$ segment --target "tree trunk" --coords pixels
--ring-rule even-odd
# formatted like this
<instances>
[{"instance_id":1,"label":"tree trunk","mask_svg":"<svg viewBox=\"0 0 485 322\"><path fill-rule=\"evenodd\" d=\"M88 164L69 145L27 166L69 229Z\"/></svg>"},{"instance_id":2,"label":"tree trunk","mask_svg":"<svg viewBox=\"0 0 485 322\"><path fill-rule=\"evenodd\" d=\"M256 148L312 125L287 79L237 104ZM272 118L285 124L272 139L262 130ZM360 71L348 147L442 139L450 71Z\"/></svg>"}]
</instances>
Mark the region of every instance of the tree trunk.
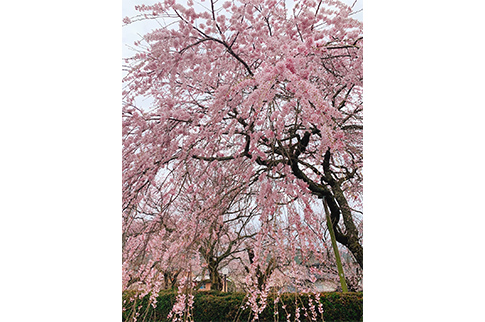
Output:
<instances>
[{"instance_id":1,"label":"tree trunk","mask_svg":"<svg viewBox=\"0 0 485 322\"><path fill-rule=\"evenodd\" d=\"M341 187L342 182L332 177L329 164L330 160L330 149L326 152L323 165L324 167L324 173L321 179L321 185L309 178L299 167L298 158L301 152L305 151L308 142L309 132L306 132L304 137L299 143L298 149L289 157L289 162L293 175L307 183L311 193L319 198L325 198L329 207L336 240L343 245L347 247L354 256L360 267L363 268L363 249L358 237L358 231L354 223L350 209ZM342 214L345 230L343 234L338 225L340 218L340 214Z\"/></svg>"},{"instance_id":2,"label":"tree trunk","mask_svg":"<svg viewBox=\"0 0 485 322\"><path fill-rule=\"evenodd\" d=\"M180 270L173 273L171 272L164 272L164 289L172 289L172 290L176 288L177 280L177 278L181 271Z\"/></svg>"},{"instance_id":3,"label":"tree trunk","mask_svg":"<svg viewBox=\"0 0 485 322\"><path fill-rule=\"evenodd\" d=\"M337 246L336 241L335 235L330 215L325 199L322 199L325 213L326 214L327 224L331 238L332 248L333 248L337 266L338 273L341 285L342 290L343 292L347 292L348 291L343 269L340 257L340 254Z\"/></svg>"},{"instance_id":4,"label":"tree trunk","mask_svg":"<svg viewBox=\"0 0 485 322\"><path fill-rule=\"evenodd\" d=\"M211 284L211 289L214 290L221 290L221 279L218 270L218 266L216 262L212 260L211 260L208 266Z\"/></svg>"},{"instance_id":5,"label":"tree trunk","mask_svg":"<svg viewBox=\"0 0 485 322\"><path fill-rule=\"evenodd\" d=\"M335 198L338 202L346 230L345 246L349 249L354 256L360 267L363 268L363 248L359 241L358 232L357 228L353 220L350 208L338 182L331 187L334 193ZM338 223L333 223L335 229L338 225ZM337 242L339 239L337 235Z\"/></svg>"}]
</instances>

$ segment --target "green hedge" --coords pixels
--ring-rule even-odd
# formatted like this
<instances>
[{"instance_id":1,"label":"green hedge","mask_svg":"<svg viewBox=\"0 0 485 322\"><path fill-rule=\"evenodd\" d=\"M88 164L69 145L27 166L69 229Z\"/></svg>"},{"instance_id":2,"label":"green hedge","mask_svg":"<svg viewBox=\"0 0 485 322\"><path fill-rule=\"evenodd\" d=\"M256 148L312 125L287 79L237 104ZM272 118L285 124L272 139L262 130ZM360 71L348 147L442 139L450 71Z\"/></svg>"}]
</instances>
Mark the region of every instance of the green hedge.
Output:
<instances>
[{"instance_id":1,"label":"green hedge","mask_svg":"<svg viewBox=\"0 0 485 322\"><path fill-rule=\"evenodd\" d=\"M195 322L206 322L251 321L252 313L249 308L242 308L246 302L245 293L224 293L215 291L207 292L194 292L194 304L193 317ZM363 293L321 293L320 298L324 311L323 316L324 322L347 322L363 320ZM136 321L148 321L153 322L168 321L167 317L175 301L177 293L173 291L162 291L157 298L157 305L155 309L148 304L148 296L142 299L130 302L133 292L127 292L123 293L124 304L123 321L133 321L133 315L135 308L139 314ZM295 320L295 301L300 309L300 321L311 321L311 314L308 310L308 317L304 317L305 308L308 308L308 295L304 294L285 293L281 295L277 307L277 321L286 321L287 313L291 314L291 321ZM274 296L268 296L268 304L264 311L259 315L259 321L275 321L275 313ZM317 311L318 316L317 321L322 321L322 317ZM282 309L285 303L286 308Z\"/></svg>"}]
</instances>

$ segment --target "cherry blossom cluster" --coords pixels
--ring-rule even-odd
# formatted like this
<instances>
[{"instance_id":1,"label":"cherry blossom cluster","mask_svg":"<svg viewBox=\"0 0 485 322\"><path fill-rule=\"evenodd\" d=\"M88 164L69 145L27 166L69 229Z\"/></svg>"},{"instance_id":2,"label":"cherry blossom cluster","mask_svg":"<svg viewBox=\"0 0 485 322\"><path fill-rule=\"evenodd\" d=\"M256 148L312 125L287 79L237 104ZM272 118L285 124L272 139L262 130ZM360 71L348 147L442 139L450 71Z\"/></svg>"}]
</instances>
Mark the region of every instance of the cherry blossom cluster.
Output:
<instances>
[{"instance_id":1,"label":"cherry blossom cluster","mask_svg":"<svg viewBox=\"0 0 485 322\"><path fill-rule=\"evenodd\" d=\"M125 25L145 19L158 19L160 27L143 36L135 45L139 48L134 56L126 59L130 70L123 80L122 167L123 289L137 289L140 297L151 293L151 304L156 306L156 294L163 288L178 288L180 292L170 318L186 320L193 302L191 291L185 286L208 275L214 287L221 287L221 267L230 268L237 285L248 292L248 305L256 317L264 310L269 292L278 285L290 283L299 291L310 292L318 277L337 276L333 256L329 250L329 236L321 200L327 202L337 241L352 260L345 267L349 282L357 289L361 283L362 265L362 188L363 174L362 129L363 43L362 24L351 17L351 8L336 0L301 0L288 9L284 1L271 0L211 1L187 1L186 6L173 0L165 0L157 4L136 6L141 15L123 18ZM317 316L316 299L303 313L313 320ZM150 98L150 106L138 106L140 99Z\"/></svg>"}]
</instances>

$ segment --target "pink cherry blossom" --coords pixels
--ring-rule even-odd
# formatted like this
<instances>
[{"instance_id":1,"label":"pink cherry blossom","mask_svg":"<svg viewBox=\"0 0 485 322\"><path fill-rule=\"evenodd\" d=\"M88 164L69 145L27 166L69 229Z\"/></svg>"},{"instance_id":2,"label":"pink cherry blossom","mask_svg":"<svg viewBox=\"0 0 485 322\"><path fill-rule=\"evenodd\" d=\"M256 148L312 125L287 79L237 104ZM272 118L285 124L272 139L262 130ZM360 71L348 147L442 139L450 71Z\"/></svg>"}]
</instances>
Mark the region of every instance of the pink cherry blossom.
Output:
<instances>
[{"instance_id":1,"label":"pink cherry blossom","mask_svg":"<svg viewBox=\"0 0 485 322\"><path fill-rule=\"evenodd\" d=\"M299 1L293 10L286 8L284 2L275 0L208 2L202 8L188 1L188 6L166 0L154 5L141 5L136 8L149 19L159 17L165 24L143 36L143 40L135 44L137 51L128 61L130 70L123 80L122 161L123 289L138 288L141 296L151 293L151 305L156 306L155 294L165 288L178 287L179 295L169 318L183 320L188 318L193 301L194 283L207 275L216 288L222 285L221 268L230 266L234 284L248 292L248 305L256 319L265 307L270 290L277 285L292 285L299 291L313 291L318 277L336 278L335 261L328 249L329 238L321 198L327 202L337 240L350 259L345 268L350 282L356 289L360 288L363 262L362 229L362 187L363 47L362 24L351 17L349 8L338 1ZM301 312L314 319L316 310L313 304ZM147 98L151 103L147 106L136 105ZM123 23L129 23L134 19L124 18Z\"/></svg>"}]
</instances>

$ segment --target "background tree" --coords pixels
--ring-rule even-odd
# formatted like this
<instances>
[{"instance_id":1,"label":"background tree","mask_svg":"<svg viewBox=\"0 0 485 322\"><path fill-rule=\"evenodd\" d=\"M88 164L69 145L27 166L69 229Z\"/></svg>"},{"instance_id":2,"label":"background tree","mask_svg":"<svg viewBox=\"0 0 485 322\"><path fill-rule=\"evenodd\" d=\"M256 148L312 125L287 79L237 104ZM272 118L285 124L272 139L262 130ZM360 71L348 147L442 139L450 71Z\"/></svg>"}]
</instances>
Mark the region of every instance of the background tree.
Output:
<instances>
[{"instance_id":1,"label":"background tree","mask_svg":"<svg viewBox=\"0 0 485 322\"><path fill-rule=\"evenodd\" d=\"M187 232L197 236L196 247L208 270L212 289L222 289L221 278L219 273L221 266L227 265L229 257L243 251L244 241L254 236L257 232L253 225L259 214L257 207L251 200L254 193L254 187L245 177L241 177L241 171L251 164L242 158L240 164L229 164L223 168L219 163L186 171L188 187L180 198L178 209L183 209L184 213L195 215L198 229Z\"/></svg>"}]
</instances>

